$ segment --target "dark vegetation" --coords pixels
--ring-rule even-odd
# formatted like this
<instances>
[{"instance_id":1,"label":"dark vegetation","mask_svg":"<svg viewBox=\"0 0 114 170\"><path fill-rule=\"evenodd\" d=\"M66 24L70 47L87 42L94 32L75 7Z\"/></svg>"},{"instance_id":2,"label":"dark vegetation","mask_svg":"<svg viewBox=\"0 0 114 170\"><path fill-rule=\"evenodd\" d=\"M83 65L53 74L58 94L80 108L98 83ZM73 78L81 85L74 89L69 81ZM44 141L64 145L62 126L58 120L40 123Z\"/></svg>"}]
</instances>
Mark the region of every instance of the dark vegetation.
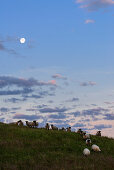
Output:
<instances>
[{"instance_id":1,"label":"dark vegetation","mask_svg":"<svg viewBox=\"0 0 114 170\"><path fill-rule=\"evenodd\" d=\"M20 169L25 170L114 170L114 139L110 138L104 137L91 136L92 144L97 144L100 148L102 152L96 153L91 151L90 156L87 157L83 156L83 148L88 148L91 150L91 146L87 147L84 141L81 135L74 132L55 131L42 129L38 128L18 127L14 125L11 125L0 123L0 170L16 170Z\"/></svg>"}]
</instances>

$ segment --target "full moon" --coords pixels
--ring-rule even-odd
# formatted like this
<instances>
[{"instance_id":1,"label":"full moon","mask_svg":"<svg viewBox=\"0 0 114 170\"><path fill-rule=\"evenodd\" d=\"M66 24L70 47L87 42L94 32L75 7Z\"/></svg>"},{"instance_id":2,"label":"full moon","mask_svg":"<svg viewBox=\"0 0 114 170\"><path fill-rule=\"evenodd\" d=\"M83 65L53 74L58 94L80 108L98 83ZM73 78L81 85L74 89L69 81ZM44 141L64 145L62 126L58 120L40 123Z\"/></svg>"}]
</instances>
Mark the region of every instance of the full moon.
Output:
<instances>
[{"instance_id":1,"label":"full moon","mask_svg":"<svg viewBox=\"0 0 114 170\"><path fill-rule=\"evenodd\" d=\"M21 44L25 43L26 39L25 41L25 38L20 38L20 43L23 43Z\"/></svg>"}]
</instances>

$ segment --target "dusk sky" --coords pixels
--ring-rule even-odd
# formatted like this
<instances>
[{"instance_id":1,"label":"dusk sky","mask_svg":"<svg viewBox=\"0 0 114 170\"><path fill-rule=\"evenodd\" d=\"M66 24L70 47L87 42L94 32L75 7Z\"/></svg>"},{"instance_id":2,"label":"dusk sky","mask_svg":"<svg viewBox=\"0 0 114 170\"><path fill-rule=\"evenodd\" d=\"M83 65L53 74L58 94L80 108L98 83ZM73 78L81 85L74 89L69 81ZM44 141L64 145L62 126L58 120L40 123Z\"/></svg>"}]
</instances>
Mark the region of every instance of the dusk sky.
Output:
<instances>
[{"instance_id":1,"label":"dusk sky","mask_svg":"<svg viewBox=\"0 0 114 170\"><path fill-rule=\"evenodd\" d=\"M37 120L40 127L44 127L46 122L53 124L59 127L66 127L71 126L73 131L81 128L89 133L94 134L99 130L102 130L102 135L107 136L114 137L114 0L19 0L4 1L0 0L0 73L0 122L10 123L21 119L23 122ZM21 38L25 39L24 43L19 42Z\"/></svg>"}]
</instances>

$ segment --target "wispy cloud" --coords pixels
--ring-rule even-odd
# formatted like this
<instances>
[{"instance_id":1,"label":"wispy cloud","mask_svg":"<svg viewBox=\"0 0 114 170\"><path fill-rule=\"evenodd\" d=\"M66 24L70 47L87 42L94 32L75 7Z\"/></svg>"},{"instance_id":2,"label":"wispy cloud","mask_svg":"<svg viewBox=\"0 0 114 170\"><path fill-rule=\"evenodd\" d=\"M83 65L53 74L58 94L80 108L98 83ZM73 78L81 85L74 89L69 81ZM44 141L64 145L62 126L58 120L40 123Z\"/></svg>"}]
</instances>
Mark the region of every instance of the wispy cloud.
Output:
<instances>
[{"instance_id":1,"label":"wispy cloud","mask_svg":"<svg viewBox=\"0 0 114 170\"><path fill-rule=\"evenodd\" d=\"M90 19L86 19L88 20L85 20L85 24L95 23L95 20Z\"/></svg>"},{"instance_id":2,"label":"wispy cloud","mask_svg":"<svg viewBox=\"0 0 114 170\"><path fill-rule=\"evenodd\" d=\"M34 92L33 91L33 90L29 88L25 88L21 90L6 90L0 91L0 95L15 95L26 94Z\"/></svg>"},{"instance_id":3,"label":"wispy cloud","mask_svg":"<svg viewBox=\"0 0 114 170\"><path fill-rule=\"evenodd\" d=\"M80 8L84 8L88 10L89 11L96 11L102 8L106 8L110 6L114 6L114 1L112 0L76 0L75 2L80 4Z\"/></svg>"},{"instance_id":4,"label":"wispy cloud","mask_svg":"<svg viewBox=\"0 0 114 170\"><path fill-rule=\"evenodd\" d=\"M67 80L67 77L63 76L60 74L56 74L52 75L52 78L59 79Z\"/></svg>"},{"instance_id":5,"label":"wispy cloud","mask_svg":"<svg viewBox=\"0 0 114 170\"><path fill-rule=\"evenodd\" d=\"M15 119L21 119L32 120L36 120L42 118L42 116L35 115L31 115L21 114L17 114L12 118Z\"/></svg>"},{"instance_id":6,"label":"wispy cloud","mask_svg":"<svg viewBox=\"0 0 114 170\"><path fill-rule=\"evenodd\" d=\"M3 51L9 53L9 54L18 55L18 54L14 49L10 49L6 48L2 42L0 42L0 51Z\"/></svg>"},{"instance_id":7,"label":"wispy cloud","mask_svg":"<svg viewBox=\"0 0 114 170\"><path fill-rule=\"evenodd\" d=\"M73 99L66 100L66 102L75 102L79 101L79 98L75 97L71 98Z\"/></svg>"},{"instance_id":8,"label":"wispy cloud","mask_svg":"<svg viewBox=\"0 0 114 170\"><path fill-rule=\"evenodd\" d=\"M4 88L3 87L15 85L19 87L28 87L41 86L50 85L55 86L56 85L56 81L55 80L47 81L49 82L39 81L33 78L26 79L24 78L19 78L8 76L0 76L0 88Z\"/></svg>"},{"instance_id":9,"label":"wispy cloud","mask_svg":"<svg viewBox=\"0 0 114 170\"><path fill-rule=\"evenodd\" d=\"M112 128L112 125L108 125L100 124L99 125L95 125L94 128L100 130L104 129L105 128Z\"/></svg>"},{"instance_id":10,"label":"wispy cloud","mask_svg":"<svg viewBox=\"0 0 114 170\"><path fill-rule=\"evenodd\" d=\"M82 82L81 81L80 86L92 86L96 85L96 82L90 81L88 82Z\"/></svg>"},{"instance_id":11,"label":"wispy cloud","mask_svg":"<svg viewBox=\"0 0 114 170\"><path fill-rule=\"evenodd\" d=\"M45 108L38 110L42 113L60 113L61 112L62 113L68 110L68 109L64 107L62 108L54 107L56 108Z\"/></svg>"},{"instance_id":12,"label":"wispy cloud","mask_svg":"<svg viewBox=\"0 0 114 170\"><path fill-rule=\"evenodd\" d=\"M113 113L111 114L105 114L105 118L103 119L108 120L114 120L114 114Z\"/></svg>"}]
</instances>

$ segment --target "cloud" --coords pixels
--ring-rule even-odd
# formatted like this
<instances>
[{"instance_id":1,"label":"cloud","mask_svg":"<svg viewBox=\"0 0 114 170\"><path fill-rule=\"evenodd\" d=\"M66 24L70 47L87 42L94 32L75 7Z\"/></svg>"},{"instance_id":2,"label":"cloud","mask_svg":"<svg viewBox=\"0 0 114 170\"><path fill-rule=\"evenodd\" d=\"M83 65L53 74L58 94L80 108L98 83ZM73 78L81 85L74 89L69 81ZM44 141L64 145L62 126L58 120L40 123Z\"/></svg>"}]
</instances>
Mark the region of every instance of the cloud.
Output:
<instances>
[{"instance_id":1,"label":"cloud","mask_svg":"<svg viewBox=\"0 0 114 170\"><path fill-rule=\"evenodd\" d=\"M48 85L52 85L56 86L57 84L56 85L56 80L52 80L48 81L47 85L48 83Z\"/></svg>"},{"instance_id":2,"label":"cloud","mask_svg":"<svg viewBox=\"0 0 114 170\"><path fill-rule=\"evenodd\" d=\"M114 104L114 102L110 102L106 101L108 102L103 102L108 105Z\"/></svg>"},{"instance_id":3,"label":"cloud","mask_svg":"<svg viewBox=\"0 0 114 170\"><path fill-rule=\"evenodd\" d=\"M72 114L76 117L80 116L81 114L81 112L79 111L74 112L70 113Z\"/></svg>"},{"instance_id":4,"label":"cloud","mask_svg":"<svg viewBox=\"0 0 114 170\"><path fill-rule=\"evenodd\" d=\"M0 51L6 50L5 49L4 45L0 42Z\"/></svg>"},{"instance_id":5,"label":"cloud","mask_svg":"<svg viewBox=\"0 0 114 170\"><path fill-rule=\"evenodd\" d=\"M88 20L85 20L85 24L94 23L95 23L95 20L90 19L86 19Z\"/></svg>"},{"instance_id":6,"label":"cloud","mask_svg":"<svg viewBox=\"0 0 114 170\"><path fill-rule=\"evenodd\" d=\"M66 100L66 102L75 102L79 101L79 98L75 97L69 100Z\"/></svg>"},{"instance_id":7,"label":"cloud","mask_svg":"<svg viewBox=\"0 0 114 170\"><path fill-rule=\"evenodd\" d=\"M110 120L114 120L114 114L105 114L104 116L106 117L103 119Z\"/></svg>"},{"instance_id":8,"label":"cloud","mask_svg":"<svg viewBox=\"0 0 114 170\"><path fill-rule=\"evenodd\" d=\"M0 76L0 88L11 85L15 85L19 87L29 87L38 86L51 85L55 85L56 83L56 81L54 80L52 80L48 82L39 81L33 78L26 79L22 78L18 78L9 76Z\"/></svg>"},{"instance_id":9,"label":"cloud","mask_svg":"<svg viewBox=\"0 0 114 170\"><path fill-rule=\"evenodd\" d=\"M20 41L20 38L19 37L11 36L5 36L7 37L2 38L4 37L0 37L0 50L1 50L8 53L9 54L11 54L18 57L26 57L21 55L13 49L10 49L6 47L6 44L12 43L16 43L14 44L18 43L19 45ZM28 40L26 44L27 44L27 48L29 49L34 47L33 41L29 40Z\"/></svg>"},{"instance_id":10,"label":"cloud","mask_svg":"<svg viewBox=\"0 0 114 170\"><path fill-rule=\"evenodd\" d=\"M10 110L8 108L2 107L1 109L0 107L0 112L8 112Z\"/></svg>"},{"instance_id":11,"label":"cloud","mask_svg":"<svg viewBox=\"0 0 114 170\"><path fill-rule=\"evenodd\" d=\"M66 117L66 115L64 114L58 113L60 114L53 115L49 115L48 117L53 119L65 119ZM54 120L54 121L55 121L56 120Z\"/></svg>"},{"instance_id":12,"label":"cloud","mask_svg":"<svg viewBox=\"0 0 114 170\"><path fill-rule=\"evenodd\" d=\"M53 113L58 112L56 113L62 112L60 113L67 111L68 109L64 107L62 108L54 107L56 108L45 108L38 110L42 113L51 113L55 112Z\"/></svg>"},{"instance_id":13,"label":"cloud","mask_svg":"<svg viewBox=\"0 0 114 170\"><path fill-rule=\"evenodd\" d=\"M89 11L96 11L102 8L106 8L110 6L113 6L114 4L114 0L76 0L76 3L82 4L80 6L80 8L84 8L88 10Z\"/></svg>"},{"instance_id":14,"label":"cloud","mask_svg":"<svg viewBox=\"0 0 114 170\"><path fill-rule=\"evenodd\" d=\"M15 119L24 119L32 121L32 120L36 120L42 118L42 116L34 115L27 115L21 114L17 114L12 118Z\"/></svg>"},{"instance_id":15,"label":"cloud","mask_svg":"<svg viewBox=\"0 0 114 170\"><path fill-rule=\"evenodd\" d=\"M26 94L34 92L33 91L33 90L29 88L25 88L22 90L9 90L3 91L5 90L1 91L0 90L0 95L15 95Z\"/></svg>"},{"instance_id":16,"label":"cloud","mask_svg":"<svg viewBox=\"0 0 114 170\"><path fill-rule=\"evenodd\" d=\"M79 123L77 123L72 126L74 127L84 127L86 125Z\"/></svg>"},{"instance_id":17,"label":"cloud","mask_svg":"<svg viewBox=\"0 0 114 170\"><path fill-rule=\"evenodd\" d=\"M56 75L52 75L52 78L59 79L67 80L67 78L59 74L54 74Z\"/></svg>"},{"instance_id":18,"label":"cloud","mask_svg":"<svg viewBox=\"0 0 114 170\"><path fill-rule=\"evenodd\" d=\"M10 109L17 111L15 110L20 110L22 108L20 107L14 107Z\"/></svg>"},{"instance_id":19,"label":"cloud","mask_svg":"<svg viewBox=\"0 0 114 170\"><path fill-rule=\"evenodd\" d=\"M5 101L5 102L18 103L16 102L26 101L26 99L25 98L21 99L19 99L14 97L6 100Z\"/></svg>"},{"instance_id":20,"label":"cloud","mask_svg":"<svg viewBox=\"0 0 114 170\"><path fill-rule=\"evenodd\" d=\"M81 81L80 86L92 86L96 85L96 82L90 81L88 82L82 82Z\"/></svg>"},{"instance_id":21,"label":"cloud","mask_svg":"<svg viewBox=\"0 0 114 170\"><path fill-rule=\"evenodd\" d=\"M14 49L10 49L6 48L2 42L0 42L0 51L3 51L9 53L9 54L18 55L18 54Z\"/></svg>"},{"instance_id":22,"label":"cloud","mask_svg":"<svg viewBox=\"0 0 114 170\"><path fill-rule=\"evenodd\" d=\"M42 91L40 92L41 91L37 92L39 94L26 95L23 94L24 99L27 100L28 98L32 98L37 99L43 98L47 96L54 96L55 94L54 93L50 93L47 91Z\"/></svg>"},{"instance_id":23,"label":"cloud","mask_svg":"<svg viewBox=\"0 0 114 170\"><path fill-rule=\"evenodd\" d=\"M33 111L31 112L36 111L38 110L36 109L32 109L34 108L30 109L26 109L26 111Z\"/></svg>"},{"instance_id":24,"label":"cloud","mask_svg":"<svg viewBox=\"0 0 114 170\"><path fill-rule=\"evenodd\" d=\"M100 114L105 113L110 110L106 109L103 108L99 107L97 107L99 108L91 109L83 110L82 113L82 115L86 116L89 115L93 117L93 116L98 115L102 115Z\"/></svg>"},{"instance_id":25,"label":"cloud","mask_svg":"<svg viewBox=\"0 0 114 170\"><path fill-rule=\"evenodd\" d=\"M101 124L99 125L95 125L94 128L100 130L104 129L105 128L112 128L112 125L107 125Z\"/></svg>"},{"instance_id":26,"label":"cloud","mask_svg":"<svg viewBox=\"0 0 114 170\"><path fill-rule=\"evenodd\" d=\"M1 43L14 42L18 42L19 41L19 37L11 36L7 35L9 36L3 37L5 38L1 37L0 36L0 41Z\"/></svg>"}]
</instances>

